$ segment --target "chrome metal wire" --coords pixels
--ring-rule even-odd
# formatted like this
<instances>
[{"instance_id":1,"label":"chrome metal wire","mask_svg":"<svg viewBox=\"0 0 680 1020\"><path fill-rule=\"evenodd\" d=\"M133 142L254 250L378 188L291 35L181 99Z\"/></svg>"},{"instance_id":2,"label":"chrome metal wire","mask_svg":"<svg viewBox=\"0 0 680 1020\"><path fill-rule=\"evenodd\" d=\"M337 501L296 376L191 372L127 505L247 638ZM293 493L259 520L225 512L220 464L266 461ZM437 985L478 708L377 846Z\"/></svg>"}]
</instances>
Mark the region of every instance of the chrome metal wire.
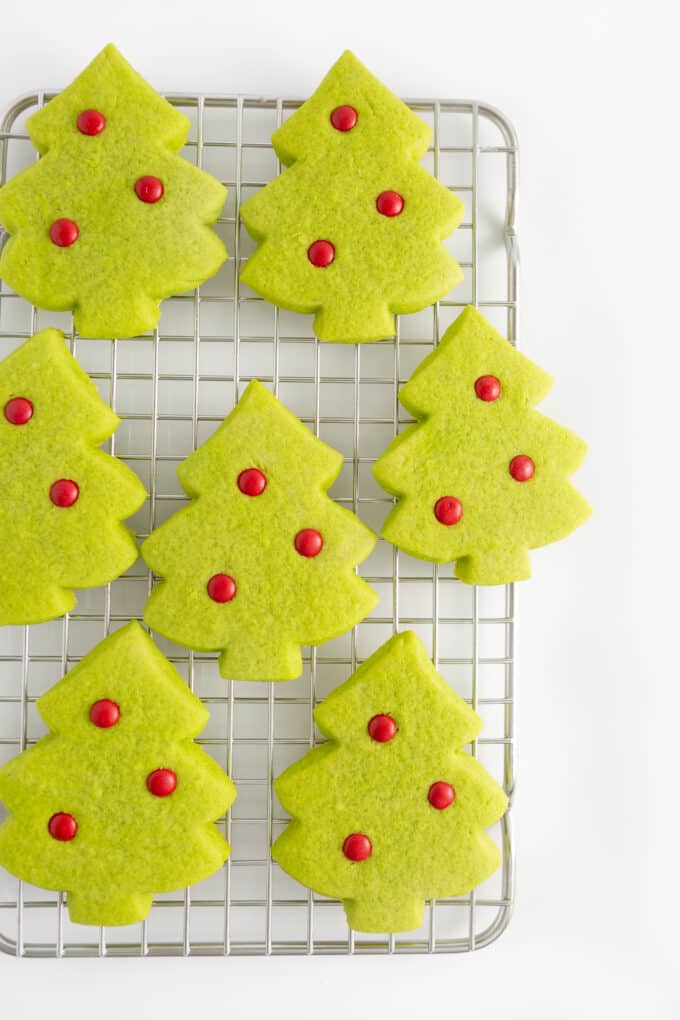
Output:
<instances>
[{"instance_id":1,"label":"chrome metal wire","mask_svg":"<svg viewBox=\"0 0 680 1020\"><path fill-rule=\"evenodd\" d=\"M231 195L217 229L228 245L230 260L215 278L196 291L165 302L160 327L153 335L122 341L90 341L74 334L71 316L39 312L0 284L0 358L47 324L63 329L76 356L123 421L108 448L141 475L150 497L131 523L141 539L185 502L174 468L214 430L254 376L266 383L319 436L345 453L345 467L331 494L378 531L392 500L371 480L370 465L409 419L398 402L398 390L465 304L474 303L515 343L517 331L517 247L515 231L518 147L513 129L502 114L482 102L419 99L409 104L433 126L433 142L424 164L464 200L467 215L449 245L464 269L466 281L434 307L418 315L399 317L397 339L359 347L319 344L312 335L311 318L278 311L239 284L239 270L254 246L239 221L239 203L281 170L269 142L272 131L301 104L293 99L172 95L168 99L189 116L193 126L183 154L224 181ZM214 655L194 653L157 638L159 644L211 711L211 719L199 743L232 775L240 794L228 817L219 822L233 849L222 872L187 891L157 897L147 922L126 928L91 929L70 923L64 897L17 881L0 868L0 950L23 957L464 952L490 944L507 926L513 902L513 848L510 811L492 833L502 847L502 869L471 896L429 902L421 930L387 937L349 932L341 905L298 886L271 861L269 846L287 821L272 789L272 778L320 739L313 720L313 707L394 632L411 627L428 644L438 669L484 718L485 729L471 749L512 797L514 782L514 589L472 589L453 579L451 569L416 561L381 542L359 571L382 596L376 611L345 637L304 653L304 675L297 681L275 685L222 680ZM131 618L140 619L153 580L140 560L127 574L102 590L80 593L76 610L60 620L38 626L0 629L0 764L34 743L46 731L34 708L37 698L104 636ZM25 119L55 94L35 93L18 100L0 121L0 184L36 158L25 130Z\"/></svg>"}]
</instances>

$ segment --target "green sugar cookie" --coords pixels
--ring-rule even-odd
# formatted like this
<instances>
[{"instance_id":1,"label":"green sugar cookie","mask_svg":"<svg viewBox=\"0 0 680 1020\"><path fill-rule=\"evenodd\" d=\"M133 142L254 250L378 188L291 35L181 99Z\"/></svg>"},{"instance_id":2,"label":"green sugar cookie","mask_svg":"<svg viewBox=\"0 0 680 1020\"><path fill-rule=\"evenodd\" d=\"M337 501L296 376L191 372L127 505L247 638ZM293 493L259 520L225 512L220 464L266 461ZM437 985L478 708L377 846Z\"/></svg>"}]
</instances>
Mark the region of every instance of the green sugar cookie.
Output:
<instances>
[{"instance_id":1,"label":"green sugar cookie","mask_svg":"<svg viewBox=\"0 0 680 1020\"><path fill-rule=\"evenodd\" d=\"M173 891L208 877L221 867L230 849L213 822L226 812L236 795L233 785L215 762L193 741L208 721L208 712L137 622L132 622L103 641L36 703L51 733L0 768L0 796L11 815L0 827L0 864L16 876L43 888L67 891L70 918L78 924L125 925L143 920L150 910L153 893Z\"/></svg>"},{"instance_id":2,"label":"green sugar cookie","mask_svg":"<svg viewBox=\"0 0 680 1020\"><path fill-rule=\"evenodd\" d=\"M329 741L310 751L275 781L276 796L294 818L272 847L272 856L289 875L319 893L342 900L350 927L363 932L402 932L420 927L426 899L465 895L499 867L500 852L484 830L500 819L508 806L504 792L475 759L460 749L479 734L483 721L440 677L415 633L407 631L390 639L315 710L316 724Z\"/></svg>"},{"instance_id":3,"label":"green sugar cookie","mask_svg":"<svg viewBox=\"0 0 680 1020\"><path fill-rule=\"evenodd\" d=\"M193 502L156 529L141 547L144 560L164 581L153 590L143 616L149 628L194 650L219 651L221 675L240 680L290 680L302 672L301 644L317 645L345 632L364 618L379 601L374 591L353 570L369 555L377 539L353 513L337 505L325 492L341 471L343 456L319 440L259 382L252 380L236 407L214 435L177 468L179 480Z\"/></svg>"},{"instance_id":4,"label":"green sugar cookie","mask_svg":"<svg viewBox=\"0 0 680 1020\"><path fill-rule=\"evenodd\" d=\"M260 246L244 267L241 280L274 304L298 312L315 314L314 329L319 340L343 342L374 341L395 335L394 313L416 312L442 297L463 278L460 268L441 242L459 225L463 210L461 201L419 165L432 135L429 127L370 73L349 50L341 56L311 98L274 133L272 142L280 161L290 168L241 206L242 221Z\"/></svg>"},{"instance_id":5,"label":"green sugar cookie","mask_svg":"<svg viewBox=\"0 0 680 1020\"><path fill-rule=\"evenodd\" d=\"M73 588L88 588L106 584L128 569L138 557L134 535L120 523L138 510L147 495L136 475L125 465L96 447L114 433L120 420L100 398L97 389L69 352L61 333L51 328L36 334L0 363L0 556L3 562L0 583L0 625L36 623L62 615L75 607Z\"/></svg>"},{"instance_id":6,"label":"green sugar cookie","mask_svg":"<svg viewBox=\"0 0 680 1020\"><path fill-rule=\"evenodd\" d=\"M470 584L494 585L527 579L531 572L528 551L566 536L589 517L591 509L568 480L585 456L586 443L533 408L550 390L551 378L498 334L477 310L468 306L446 332L438 347L422 362L398 396L401 402L418 421L396 437L374 466L374 476L387 491L399 497L382 530L383 538L416 557L440 563L455 561L455 576Z\"/></svg>"},{"instance_id":7,"label":"green sugar cookie","mask_svg":"<svg viewBox=\"0 0 680 1020\"><path fill-rule=\"evenodd\" d=\"M216 272L227 256L222 242L209 227L220 215L227 192L218 181L177 154L186 140L191 122L162 98L134 71L112 44L107 46L72 84L29 118L26 127L42 159L13 178L0 192L0 222L11 236L0 258L0 275L13 289L39 307L59 311L74 310L75 326L81 335L96 338L131 337L155 328L159 322L159 300L195 287Z\"/></svg>"}]
</instances>

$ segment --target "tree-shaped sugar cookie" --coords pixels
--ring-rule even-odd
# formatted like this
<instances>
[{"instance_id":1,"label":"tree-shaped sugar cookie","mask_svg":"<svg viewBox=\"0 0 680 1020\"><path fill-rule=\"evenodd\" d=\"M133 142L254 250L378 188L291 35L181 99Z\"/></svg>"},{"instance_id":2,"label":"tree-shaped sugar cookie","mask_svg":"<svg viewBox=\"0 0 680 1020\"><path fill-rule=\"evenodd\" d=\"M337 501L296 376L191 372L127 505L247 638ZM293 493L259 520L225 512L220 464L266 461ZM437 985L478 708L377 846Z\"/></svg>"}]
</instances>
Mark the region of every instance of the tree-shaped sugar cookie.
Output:
<instances>
[{"instance_id":1,"label":"tree-shaped sugar cookie","mask_svg":"<svg viewBox=\"0 0 680 1020\"><path fill-rule=\"evenodd\" d=\"M503 339L478 311L468 306L446 332L439 346L423 361L398 396L401 402L418 421L399 434L374 466L375 477L384 488L399 497L384 526L383 537L413 556L441 563L455 561L455 576L470 584L496 585L527 579L531 572L528 550L562 539L589 517L590 507L568 480L585 456L585 443L563 427L533 409L551 387L551 378Z\"/></svg>"},{"instance_id":2,"label":"tree-shaped sugar cookie","mask_svg":"<svg viewBox=\"0 0 680 1020\"><path fill-rule=\"evenodd\" d=\"M202 880L219 869L229 854L229 847L213 823L228 810L236 795L232 783L213 760L192 741L207 723L208 712L138 624L134 621L104 640L38 702L38 710L52 732L0 769L0 796L11 815L0 827L0 863L13 874L43 888L67 891L70 920L81 924L124 925L143 920L151 906L153 893L168 892Z\"/></svg>"},{"instance_id":3,"label":"tree-shaped sugar cookie","mask_svg":"<svg viewBox=\"0 0 680 1020\"><path fill-rule=\"evenodd\" d=\"M374 341L395 335L394 313L416 312L442 297L463 278L459 267L441 242L459 225L463 209L462 202L418 164L428 147L431 129L347 51L335 64L312 97L273 134L272 143L286 171L241 206L242 221L260 245L241 274L244 282L273 303L298 312L315 313L314 329L320 340L344 342Z\"/></svg>"},{"instance_id":4,"label":"tree-shaped sugar cookie","mask_svg":"<svg viewBox=\"0 0 680 1020\"><path fill-rule=\"evenodd\" d=\"M136 475L125 465L96 447L113 434L120 420L101 399L93 383L71 355L60 332L49 328L32 337L0 363L0 533L2 540L0 583L0 625L33 623L48 620L72 610L76 602L72 589L100 586L116 578L133 564L139 554L132 534L121 522L137 511L147 495Z\"/></svg>"},{"instance_id":5,"label":"tree-shaped sugar cookie","mask_svg":"<svg viewBox=\"0 0 680 1020\"><path fill-rule=\"evenodd\" d=\"M368 614L379 600L372 588L354 573L354 567L369 555L377 537L349 511L337 505L325 492L341 471L343 456L319 440L260 383L252 380L235 409L215 434L178 468L178 478L193 502L156 529L141 547L144 560L164 581L153 590L143 617L151 629L194 650L219 651L222 676L243 680L290 680L302 671L300 645L321 643L350 629Z\"/></svg>"},{"instance_id":6,"label":"tree-shaped sugar cookie","mask_svg":"<svg viewBox=\"0 0 680 1020\"><path fill-rule=\"evenodd\" d=\"M100 53L72 84L27 121L27 131L42 158L0 189L0 222L11 236L0 258L0 276L17 292L41 308L74 311L76 329L86 337L129 337L148 331L158 325L160 299L193 288L215 273L226 258L225 247L208 225L218 220L227 192L218 181L177 154L188 136L189 120L154 91L111 44Z\"/></svg>"},{"instance_id":7,"label":"tree-shaped sugar cookie","mask_svg":"<svg viewBox=\"0 0 680 1020\"><path fill-rule=\"evenodd\" d=\"M420 927L426 899L464 895L498 868L500 852L484 830L503 817L508 802L504 792L475 759L460 749L480 733L482 719L440 678L416 634L407 631L389 640L315 710L316 723L329 742L313 749L276 779L275 789L281 804L294 818L272 847L272 856L288 874L319 893L342 900L350 927L365 932L401 932Z\"/></svg>"}]
</instances>

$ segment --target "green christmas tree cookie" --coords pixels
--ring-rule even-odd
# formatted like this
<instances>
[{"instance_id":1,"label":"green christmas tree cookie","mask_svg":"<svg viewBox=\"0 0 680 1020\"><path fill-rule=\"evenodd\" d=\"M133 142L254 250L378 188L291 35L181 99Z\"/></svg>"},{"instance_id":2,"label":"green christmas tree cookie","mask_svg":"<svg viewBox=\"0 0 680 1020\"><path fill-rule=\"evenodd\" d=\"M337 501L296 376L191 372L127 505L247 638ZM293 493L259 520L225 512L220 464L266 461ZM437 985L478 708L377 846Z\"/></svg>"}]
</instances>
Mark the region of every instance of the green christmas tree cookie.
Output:
<instances>
[{"instance_id":1,"label":"green christmas tree cookie","mask_svg":"<svg viewBox=\"0 0 680 1020\"><path fill-rule=\"evenodd\" d=\"M499 864L499 850L484 830L501 818L508 804L503 791L476 760L460 749L479 734L482 719L440 678L416 634L405 632L390 639L314 711L317 725L328 740L285 771L275 782L276 795L293 820L272 847L272 857L295 879L323 895L342 899L350 927L363 932L401 932L421 926L425 899L464 895L494 872Z\"/></svg>"},{"instance_id":2,"label":"green christmas tree cookie","mask_svg":"<svg viewBox=\"0 0 680 1020\"><path fill-rule=\"evenodd\" d=\"M152 893L168 892L202 880L219 869L229 854L229 847L213 823L228 810L236 795L232 783L213 760L191 740L204 728L209 714L137 622L132 622L103 641L37 702L40 713L52 732L0 769L0 795L11 815L0 827L0 863L14 875L46 889L67 890L70 918L78 924L125 925L143 920L152 905Z\"/></svg>"},{"instance_id":3,"label":"green christmas tree cookie","mask_svg":"<svg viewBox=\"0 0 680 1020\"><path fill-rule=\"evenodd\" d=\"M220 652L221 675L241 680L289 680L301 675L301 644L317 645L343 633L363 619L379 601L377 595L352 569L372 552L377 537L353 514L332 501L325 492L341 471L343 456L319 440L260 383L252 380L238 404L214 435L177 468L179 480L193 502L156 529L141 547L144 560L164 581L153 590L143 616L149 628L191 649Z\"/></svg>"},{"instance_id":4,"label":"green christmas tree cookie","mask_svg":"<svg viewBox=\"0 0 680 1020\"><path fill-rule=\"evenodd\" d=\"M297 312L315 313L314 331L320 340L347 342L380 340L395 335L394 313L416 312L442 297L463 278L460 268L441 243L459 224L463 210L462 202L419 165L431 138L430 128L347 51L335 64L312 97L272 135L272 142L281 162L290 168L241 206L242 220L260 247L247 262L241 280L273 303Z\"/></svg>"},{"instance_id":5,"label":"green christmas tree cookie","mask_svg":"<svg viewBox=\"0 0 680 1020\"><path fill-rule=\"evenodd\" d=\"M531 572L528 551L566 536L587 519L592 511L568 480L584 458L586 447L581 439L533 409L551 387L551 378L503 339L478 311L468 306L446 332L439 346L423 361L399 395L400 402L419 420L396 437L374 466L375 477L385 489L400 498L383 526L383 537L413 556L441 563L455 561L455 576L470 584L494 585L527 579Z\"/></svg>"},{"instance_id":6,"label":"green christmas tree cookie","mask_svg":"<svg viewBox=\"0 0 680 1020\"><path fill-rule=\"evenodd\" d=\"M120 420L101 399L93 383L71 355L60 332L48 328L32 337L0 363L0 525L2 570L0 577L0 625L36 623L62 615L75 607L74 589L100 586L116 578L133 564L139 555L133 535L121 522L139 509L147 495L136 475L121 462L96 447L113 434Z\"/></svg>"},{"instance_id":7,"label":"green christmas tree cookie","mask_svg":"<svg viewBox=\"0 0 680 1020\"><path fill-rule=\"evenodd\" d=\"M76 329L86 337L130 337L157 327L161 299L193 288L216 272L227 256L224 245L208 225L218 220L227 192L217 180L177 155L191 127L187 118L163 99L131 68L114 46L108 45L67 89L27 120L27 131L42 158L0 189L0 221L11 236L0 258L0 275L14 290L41 308L74 311Z\"/></svg>"}]
</instances>

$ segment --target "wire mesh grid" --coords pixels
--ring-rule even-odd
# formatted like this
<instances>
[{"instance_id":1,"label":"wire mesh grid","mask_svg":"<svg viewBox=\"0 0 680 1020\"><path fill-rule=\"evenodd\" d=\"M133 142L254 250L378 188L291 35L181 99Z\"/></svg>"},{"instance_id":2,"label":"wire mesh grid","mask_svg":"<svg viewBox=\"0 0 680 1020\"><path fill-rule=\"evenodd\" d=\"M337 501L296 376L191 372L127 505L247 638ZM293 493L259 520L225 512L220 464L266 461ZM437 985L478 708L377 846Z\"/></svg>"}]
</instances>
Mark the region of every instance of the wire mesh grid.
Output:
<instances>
[{"instance_id":1,"label":"wire mesh grid","mask_svg":"<svg viewBox=\"0 0 680 1020\"><path fill-rule=\"evenodd\" d=\"M138 473L150 496L131 524L141 540L186 501L175 475L176 466L215 430L252 377L261 379L321 438L344 453L344 468L330 494L378 531L392 501L374 482L370 467L391 438L411 420L399 406L397 391L466 303L476 304L514 344L517 325L517 252L514 228L517 178L517 142L511 126L497 110L478 102L423 100L408 104L433 127L433 140L423 164L466 202L464 221L447 244L464 269L465 280L451 295L423 313L399 317L397 339L368 345L319 344L311 333L311 318L273 308L239 282L239 270L254 246L239 220L239 203L281 171L270 142L271 132L301 104L293 99L169 95L193 124L183 155L223 180L230 192L217 228L231 255L220 273L197 290L165 301L158 331L132 340L90 341L74 334L71 316L38 311L6 288L0 289L0 356L5 356L36 330L51 325L64 330L72 351L123 421L107 447ZM272 778L322 739L314 724L313 707L397 630L411 627L424 640L440 673L484 717L484 733L470 748L511 797L513 790L514 589L472 588L453 579L451 569L417 561L382 542L358 570L380 594L379 607L351 633L305 652L302 678L278 685L222 680L215 655L194 653L157 637L158 644L210 710L210 722L198 742L230 773L238 789L237 801L219 825L233 849L221 872L183 892L157 896L147 921L127 928L92 929L70 923L64 897L15 880L0 867L0 950L22 956L183 955L464 952L488 945L506 928L512 907L513 861L510 813L490 832L502 848L502 867L468 897L428 902L422 929L399 935L365 935L348 930L341 904L312 893L286 876L270 858L269 847L288 820L273 793ZM34 743L46 731L35 707L36 699L110 632L141 616L153 579L140 559L124 576L104 588L78 593L77 610L59 620L37 626L0 629L0 764ZM37 92L18 101L0 123L0 184L36 158L25 129L25 119L55 94Z\"/></svg>"}]
</instances>

